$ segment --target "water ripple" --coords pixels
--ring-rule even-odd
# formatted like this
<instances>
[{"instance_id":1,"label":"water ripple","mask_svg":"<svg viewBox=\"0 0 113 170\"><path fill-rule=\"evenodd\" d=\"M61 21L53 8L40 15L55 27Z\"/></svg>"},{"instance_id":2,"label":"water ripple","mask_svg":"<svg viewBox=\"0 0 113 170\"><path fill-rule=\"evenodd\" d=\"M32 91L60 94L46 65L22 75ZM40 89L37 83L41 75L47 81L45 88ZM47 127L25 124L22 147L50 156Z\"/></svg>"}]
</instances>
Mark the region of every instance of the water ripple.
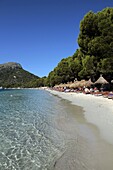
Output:
<instances>
[{"instance_id":1,"label":"water ripple","mask_svg":"<svg viewBox=\"0 0 113 170\"><path fill-rule=\"evenodd\" d=\"M61 144L62 139L58 138L60 132L56 128L55 130L54 121L55 117L59 111L57 105L60 99L57 99L49 95L45 92L43 92L36 90L11 90L7 91L0 92L1 99L0 108L0 169L3 170L45 170L50 168L51 163L60 152L63 147ZM53 106L51 109L51 105Z\"/></svg>"}]
</instances>

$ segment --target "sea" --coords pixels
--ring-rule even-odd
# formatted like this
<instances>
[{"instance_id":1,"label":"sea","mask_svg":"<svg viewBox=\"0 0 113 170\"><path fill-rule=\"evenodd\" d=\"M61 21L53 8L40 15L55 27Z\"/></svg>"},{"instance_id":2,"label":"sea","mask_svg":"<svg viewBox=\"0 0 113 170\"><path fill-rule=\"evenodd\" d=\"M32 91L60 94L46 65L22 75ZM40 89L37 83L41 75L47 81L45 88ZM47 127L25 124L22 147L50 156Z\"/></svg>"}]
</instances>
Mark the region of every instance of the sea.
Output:
<instances>
[{"instance_id":1,"label":"sea","mask_svg":"<svg viewBox=\"0 0 113 170\"><path fill-rule=\"evenodd\" d=\"M64 116L67 121L69 119L68 116L67 104L62 99L51 94L47 90L29 89L14 89L8 90L1 90L0 93L0 170L53 170L57 159L65 152L67 140L64 140L67 138L65 134L65 130L63 130L62 126L64 123Z\"/></svg>"}]
</instances>

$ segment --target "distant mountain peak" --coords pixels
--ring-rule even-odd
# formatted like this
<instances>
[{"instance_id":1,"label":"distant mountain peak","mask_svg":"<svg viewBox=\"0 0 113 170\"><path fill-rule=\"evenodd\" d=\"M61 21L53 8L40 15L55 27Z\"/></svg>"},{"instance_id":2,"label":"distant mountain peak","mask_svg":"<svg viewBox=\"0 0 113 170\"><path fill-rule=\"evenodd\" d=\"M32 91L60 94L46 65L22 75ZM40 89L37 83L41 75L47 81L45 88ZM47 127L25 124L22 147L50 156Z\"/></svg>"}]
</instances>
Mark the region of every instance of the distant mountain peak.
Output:
<instances>
[{"instance_id":1,"label":"distant mountain peak","mask_svg":"<svg viewBox=\"0 0 113 170\"><path fill-rule=\"evenodd\" d=\"M39 77L27 71L22 68L21 64L14 62L7 62L9 63L0 64L0 86L5 87L30 87L32 86L32 82L34 83Z\"/></svg>"},{"instance_id":2,"label":"distant mountain peak","mask_svg":"<svg viewBox=\"0 0 113 170\"><path fill-rule=\"evenodd\" d=\"M21 64L14 62L6 62L8 63L0 64L0 70L2 69L11 68L13 69L18 68L22 68Z\"/></svg>"}]
</instances>

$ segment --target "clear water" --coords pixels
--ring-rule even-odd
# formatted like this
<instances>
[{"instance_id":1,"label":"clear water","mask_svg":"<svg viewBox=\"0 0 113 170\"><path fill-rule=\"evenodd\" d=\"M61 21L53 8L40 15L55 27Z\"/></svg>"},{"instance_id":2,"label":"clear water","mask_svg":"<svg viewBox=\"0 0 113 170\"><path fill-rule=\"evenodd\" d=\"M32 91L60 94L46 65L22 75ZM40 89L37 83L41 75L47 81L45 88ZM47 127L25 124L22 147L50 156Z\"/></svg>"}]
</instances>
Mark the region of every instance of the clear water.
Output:
<instances>
[{"instance_id":1,"label":"clear water","mask_svg":"<svg viewBox=\"0 0 113 170\"><path fill-rule=\"evenodd\" d=\"M29 89L24 90L18 89L20 90L6 90L0 91L0 170L107 170L105 169L113 170L113 146L106 141L100 136L99 129L94 125L88 123L84 116L83 111L81 107L73 106L67 101L52 95L48 92L43 90L27 90Z\"/></svg>"},{"instance_id":2,"label":"clear water","mask_svg":"<svg viewBox=\"0 0 113 170\"><path fill-rule=\"evenodd\" d=\"M0 170L45 170L51 169L57 156L63 152L65 145L63 138L63 132L58 130L55 123L59 113L63 111L64 109L60 101L61 99L55 97L45 91L37 90L5 90L0 92Z\"/></svg>"}]
</instances>

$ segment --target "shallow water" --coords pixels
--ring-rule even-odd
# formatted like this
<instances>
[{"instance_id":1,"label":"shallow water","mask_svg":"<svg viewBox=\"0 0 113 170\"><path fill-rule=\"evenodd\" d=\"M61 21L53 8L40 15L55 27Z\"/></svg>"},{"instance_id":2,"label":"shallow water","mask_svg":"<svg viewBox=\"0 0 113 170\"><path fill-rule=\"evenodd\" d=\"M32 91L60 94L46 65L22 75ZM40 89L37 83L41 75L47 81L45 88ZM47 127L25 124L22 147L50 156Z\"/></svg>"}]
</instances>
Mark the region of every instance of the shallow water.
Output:
<instances>
[{"instance_id":1,"label":"shallow water","mask_svg":"<svg viewBox=\"0 0 113 170\"><path fill-rule=\"evenodd\" d=\"M34 90L7 90L0 92L0 147L0 170L4 170L6 169L10 170L17 169L27 170L28 169L32 170L39 169L44 170L49 168L56 157L56 156L60 154L64 148L62 140L63 140L62 136L62 132L55 128L55 120L59 112L62 112L62 105L60 105L60 99L54 97L44 91Z\"/></svg>"},{"instance_id":2,"label":"shallow water","mask_svg":"<svg viewBox=\"0 0 113 170\"><path fill-rule=\"evenodd\" d=\"M42 90L8 90L4 91L0 91L0 153L0 170L41 170L85 170L107 170L105 169L113 170L113 146L102 139L99 134L99 131L94 125L90 124L85 120L82 108L71 105L68 101L62 99L52 95L46 91Z\"/></svg>"}]
</instances>

